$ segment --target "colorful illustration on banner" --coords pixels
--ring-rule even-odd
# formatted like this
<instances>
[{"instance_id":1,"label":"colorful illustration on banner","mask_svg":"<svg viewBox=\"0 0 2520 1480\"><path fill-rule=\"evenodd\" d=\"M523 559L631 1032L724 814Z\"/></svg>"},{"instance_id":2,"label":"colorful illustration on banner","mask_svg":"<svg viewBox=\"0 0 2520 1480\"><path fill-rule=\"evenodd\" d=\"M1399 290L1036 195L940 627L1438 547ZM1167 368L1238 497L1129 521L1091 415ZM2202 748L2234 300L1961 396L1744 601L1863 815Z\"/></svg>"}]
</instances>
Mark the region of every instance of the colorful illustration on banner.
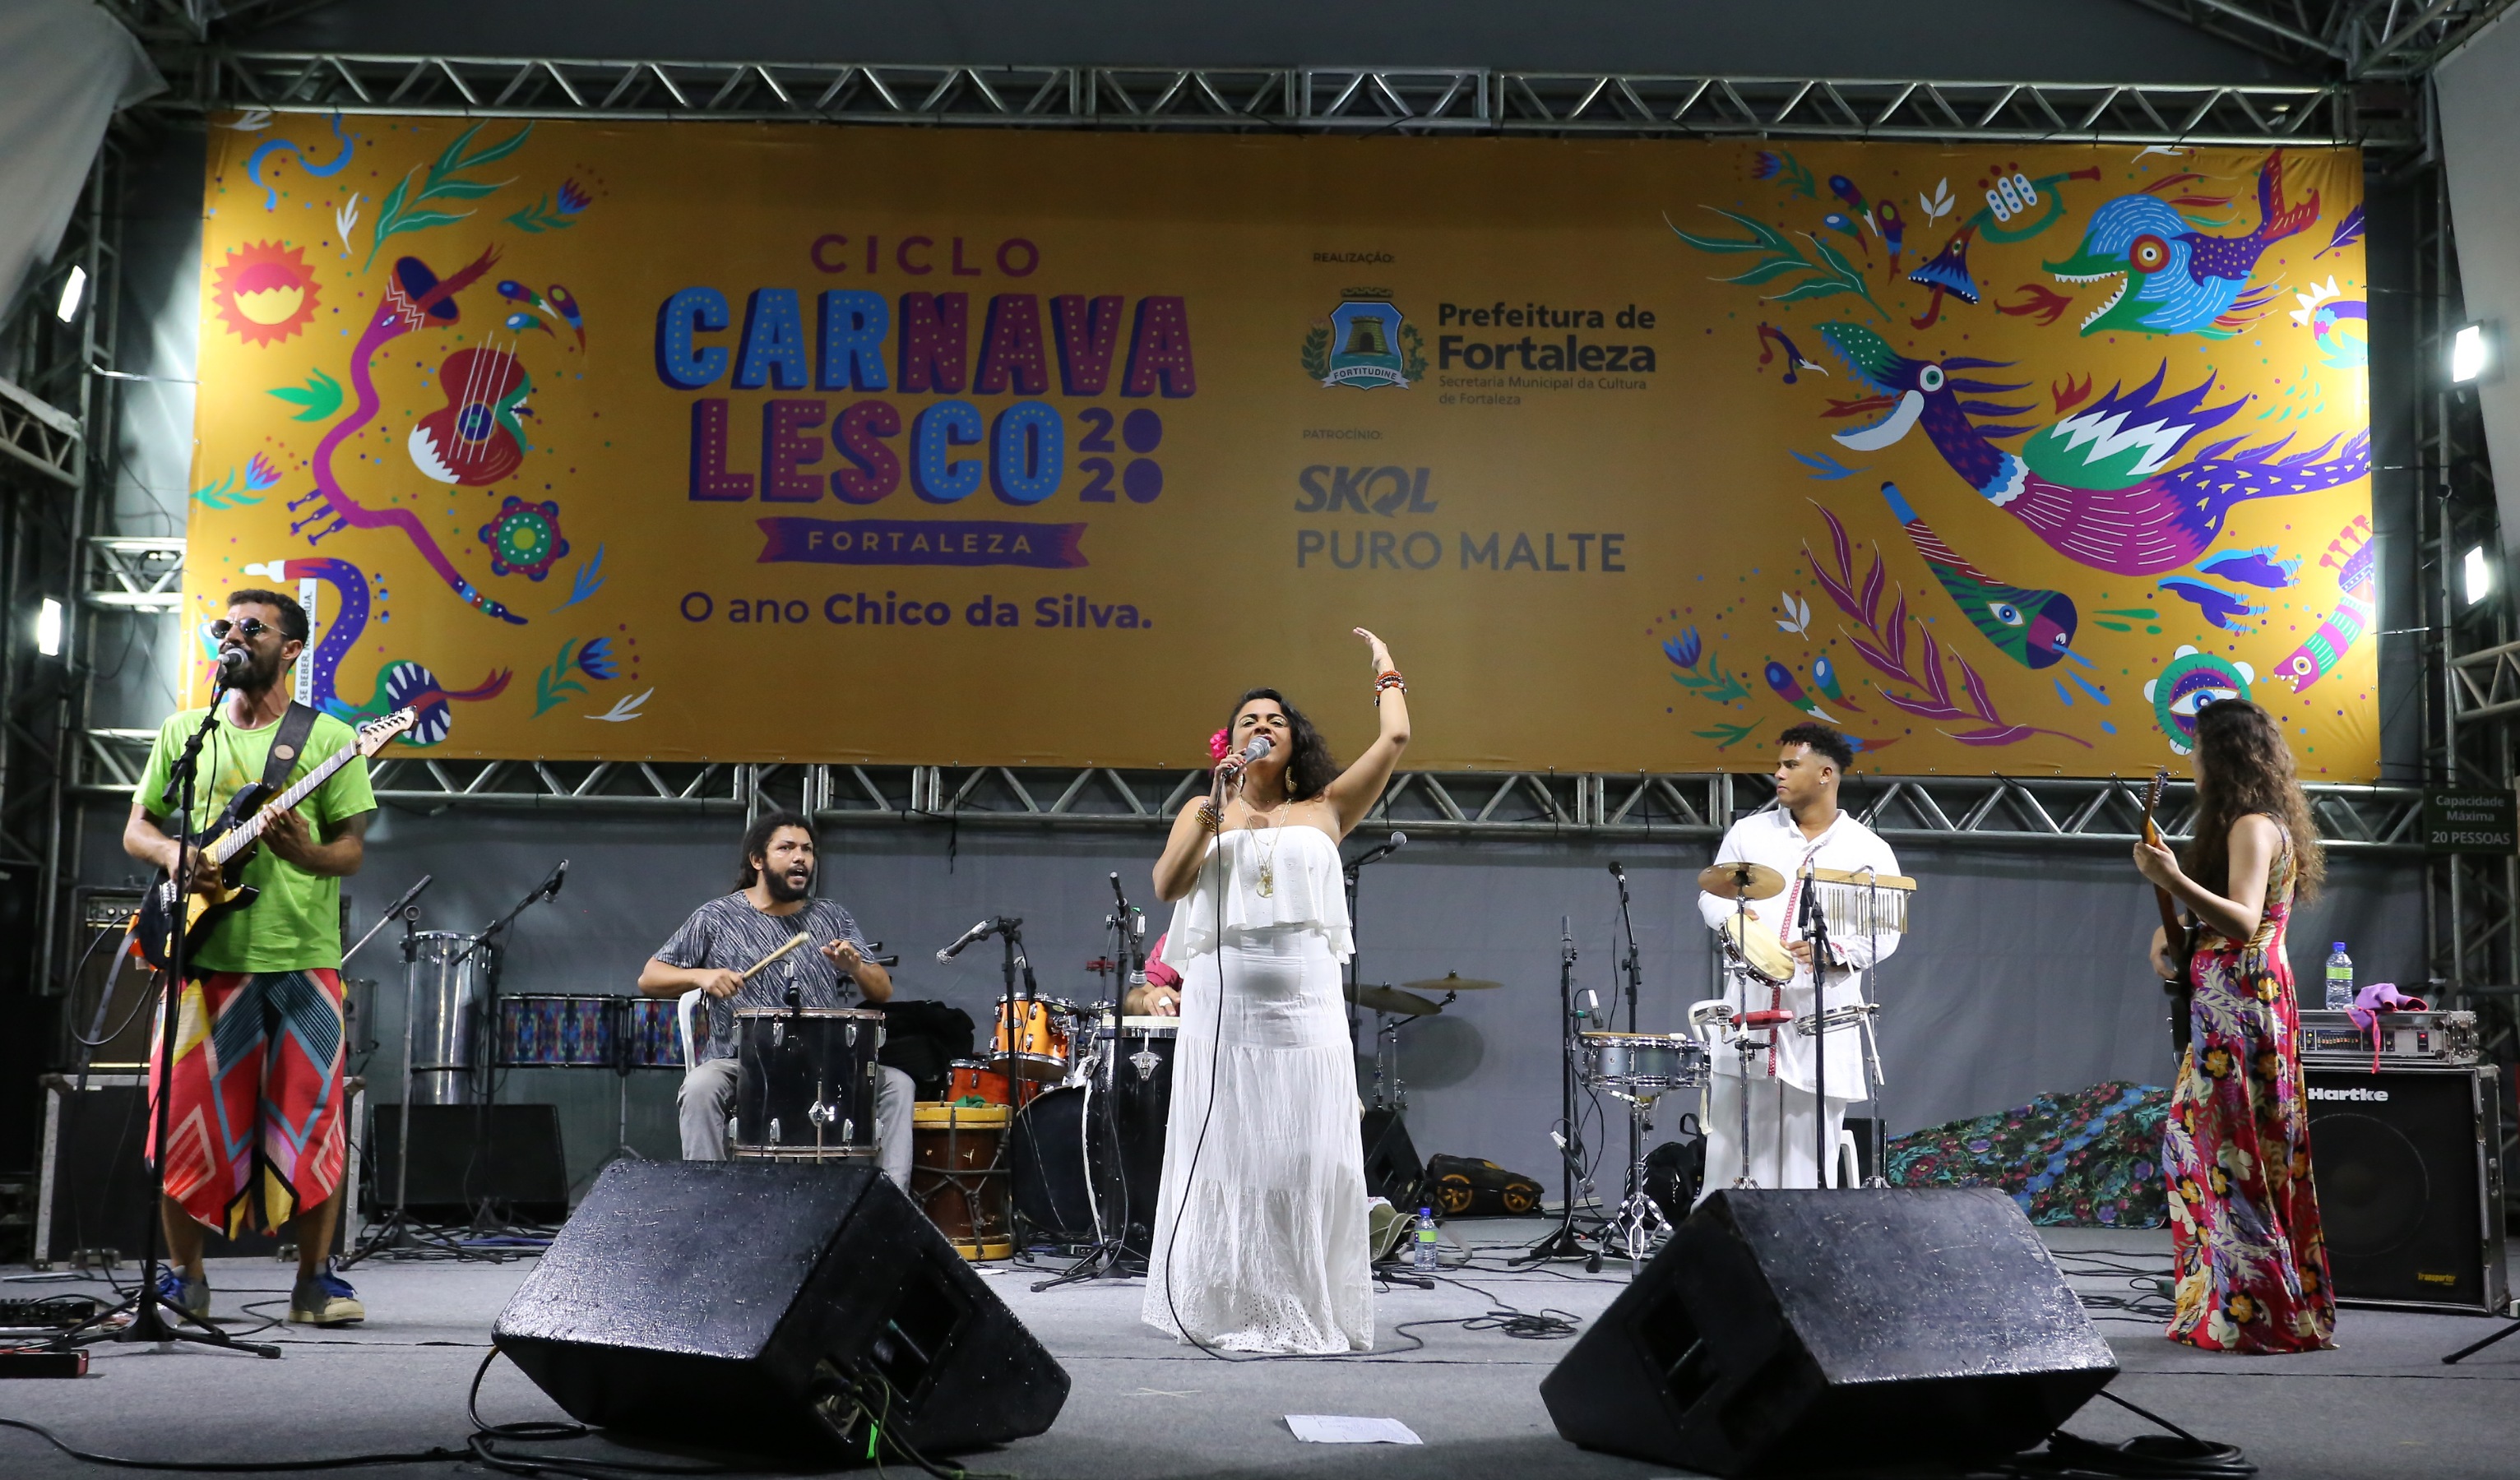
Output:
<instances>
[{"instance_id":1,"label":"colorful illustration on banner","mask_svg":"<svg viewBox=\"0 0 2520 1480\"><path fill-rule=\"evenodd\" d=\"M2369 469L2369 433L2362 430L2287 456L2290 437L2236 451L2240 437L2213 443L2175 468L2170 464L2193 436L2230 417L2249 397L2210 407L2203 404L2215 379L2157 402L2167 366L2134 392L2112 391L2088 409L2038 432L2017 456L1992 441L2031 431L2023 426L1980 426L1971 414L2015 418L2028 409L1960 397L2015 391L2024 387L1953 378L1951 372L2007 368L2009 363L1956 356L1937 363L1905 357L1864 325L1832 321L1820 333L1880 395L1881 421L1834 438L1861 453L1888 448L1920 425L1953 471L1994 505L2021 521L2058 553L2085 565L2124 575L2155 575L2186 566L2207 553L2231 509L2244 502L2318 491L2362 479Z\"/></svg>"},{"instance_id":2,"label":"colorful illustration on banner","mask_svg":"<svg viewBox=\"0 0 2520 1480\"><path fill-rule=\"evenodd\" d=\"M316 645L308 655L307 702L325 713L353 724L409 706L419 710L418 724L400 742L419 747L440 744L452 731L452 703L487 701L505 692L512 676L508 669L495 670L480 684L467 690L449 690L426 665L410 660L389 660L381 665L371 696L363 703L352 703L338 692L338 672L376 615L366 573L349 561L327 558L295 558L245 565L244 574L275 581L321 581L333 587L338 602L333 612L319 623Z\"/></svg>"},{"instance_id":3,"label":"colorful illustration on banner","mask_svg":"<svg viewBox=\"0 0 2520 1480\"><path fill-rule=\"evenodd\" d=\"M565 230L576 224L574 218L590 205L592 198L572 179L564 179L555 192L538 197L534 203L505 217L507 223L529 234Z\"/></svg>"},{"instance_id":4,"label":"colorful illustration on banner","mask_svg":"<svg viewBox=\"0 0 2520 1480\"><path fill-rule=\"evenodd\" d=\"M442 283L421 258L407 256L396 259L375 314L350 354L350 383L358 398L349 416L327 431L310 464L316 489L289 504L291 512L308 511L291 525L292 533L303 533L310 544L348 529L399 529L446 585L470 605L502 620L520 625L526 620L477 589L454 564L414 512L399 507L372 508L352 497L339 481L334 459L343 444L377 419L382 404L371 371L374 358L386 344L424 326L444 328L460 321L455 295L485 274L498 255L492 247Z\"/></svg>"},{"instance_id":5,"label":"colorful illustration on banner","mask_svg":"<svg viewBox=\"0 0 2520 1480\"><path fill-rule=\"evenodd\" d=\"M2143 686L2144 696L2153 704L2155 720L2176 754L2185 755L2193 751L2199 708L2225 698L2250 699L2254 669L2245 662L2182 645L2158 676Z\"/></svg>"},{"instance_id":6,"label":"colorful illustration on banner","mask_svg":"<svg viewBox=\"0 0 2520 1480\"><path fill-rule=\"evenodd\" d=\"M2061 591L2017 587L1989 577L1957 552L1917 516L1894 483L1884 482L1880 490L1921 559L1963 615L1996 648L2016 662L2033 669L2048 667L2067 655L2078 625L2077 607L2071 598Z\"/></svg>"},{"instance_id":7,"label":"colorful illustration on banner","mask_svg":"<svg viewBox=\"0 0 2520 1480\"><path fill-rule=\"evenodd\" d=\"M273 156L283 153L296 155L301 173L314 178L329 178L339 173L350 161L356 148L342 127L341 116L337 111L329 119L338 150L336 157L320 166L307 157L301 146L289 138L272 138L258 145L248 157L245 170L248 178L266 193L265 211L277 209L279 191L262 175L267 163Z\"/></svg>"},{"instance_id":8,"label":"colorful illustration on banner","mask_svg":"<svg viewBox=\"0 0 2520 1480\"><path fill-rule=\"evenodd\" d=\"M323 297L313 269L305 261L301 249L273 242L254 242L227 251L225 262L212 273L211 308L215 317L247 345L266 345L280 342L305 331Z\"/></svg>"},{"instance_id":9,"label":"colorful illustration on banner","mask_svg":"<svg viewBox=\"0 0 2520 1480\"><path fill-rule=\"evenodd\" d=\"M2321 362L2331 368L2350 369L2366 367L2368 360L2368 306L2362 300L2344 297L2333 275L2325 282L2294 295L2299 306L2287 315L2296 326L2309 328L2321 353Z\"/></svg>"},{"instance_id":10,"label":"colorful illustration on banner","mask_svg":"<svg viewBox=\"0 0 2520 1480\"><path fill-rule=\"evenodd\" d=\"M2373 626L2377 546L2370 541L2371 525L2367 516L2356 516L2331 543L2320 561L2320 568L2336 571L2337 603L2318 629L2278 664L2276 672L2299 695L2334 670L2357 640Z\"/></svg>"},{"instance_id":11,"label":"colorful illustration on banner","mask_svg":"<svg viewBox=\"0 0 2520 1480\"><path fill-rule=\"evenodd\" d=\"M1383 299L1344 299L1324 322L1317 322L1304 340L1302 360L1306 374L1318 380L1323 386L1370 389L1385 385L1407 388L1427 371L1420 337L1395 304Z\"/></svg>"},{"instance_id":12,"label":"colorful illustration on banner","mask_svg":"<svg viewBox=\"0 0 2520 1480\"><path fill-rule=\"evenodd\" d=\"M1701 251L1720 254L1751 254L1759 258L1746 271L1732 277L1718 277L1713 281L1751 286L1781 283L1781 292L1762 296L1762 301L1778 304L1847 294L1858 296L1886 321L1890 316L1873 297L1862 274L1835 247L1809 232L1798 233L1813 249L1808 256L1784 231L1743 214L1710 205L1703 207L1742 227L1749 235L1742 239L1704 236L1684 232L1666 216L1665 223L1680 241Z\"/></svg>"},{"instance_id":13,"label":"colorful illustration on banner","mask_svg":"<svg viewBox=\"0 0 2520 1480\"><path fill-rule=\"evenodd\" d=\"M276 485L281 479L281 472L264 454L256 453L247 463L242 475L242 488L238 487L240 473L233 468L217 482L193 491L192 500L215 511L252 506L261 503L260 492Z\"/></svg>"},{"instance_id":14,"label":"colorful illustration on banner","mask_svg":"<svg viewBox=\"0 0 2520 1480\"><path fill-rule=\"evenodd\" d=\"M590 692L580 678L593 682L608 682L621 676L626 658L609 635L584 640L564 639L554 660L537 676L535 716L539 717L573 695L584 696Z\"/></svg>"},{"instance_id":15,"label":"colorful illustration on banner","mask_svg":"<svg viewBox=\"0 0 2520 1480\"><path fill-rule=\"evenodd\" d=\"M491 550L493 575L521 574L538 583L545 579L554 561L568 555L570 546L560 530L558 501L533 503L512 495L506 497L497 516L478 529L477 538Z\"/></svg>"},{"instance_id":16,"label":"colorful illustration on banner","mask_svg":"<svg viewBox=\"0 0 2520 1480\"><path fill-rule=\"evenodd\" d=\"M2160 591L2197 606L2201 617L2212 627L2228 632L2247 633L2256 630L2246 619L2264 614L2268 608L2250 602L2244 597L2193 579L2182 577L2163 577L2156 582Z\"/></svg>"},{"instance_id":17,"label":"colorful illustration on banner","mask_svg":"<svg viewBox=\"0 0 2520 1480\"><path fill-rule=\"evenodd\" d=\"M513 181L485 181L470 177L467 172L508 157L524 144L535 128L530 122L509 137L472 152L468 146L485 124L475 123L454 139L420 175L418 194L412 193L414 171L407 171L380 204L363 272L372 268L384 241L394 236L451 224L473 214L472 210L424 209L423 202L481 199Z\"/></svg>"},{"instance_id":18,"label":"colorful illustration on banner","mask_svg":"<svg viewBox=\"0 0 2520 1480\"><path fill-rule=\"evenodd\" d=\"M461 348L445 360L434 379L445 404L419 420L405 441L410 461L424 475L442 483L486 488L517 471L530 446L519 419L533 414L524 404L532 389L532 380L519 361L515 340L506 346Z\"/></svg>"},{"instance_id":19,"label":"colorful illustration on banner","mask_svg":"<svg viewBox=\"0 0 2520 1480\"><path fill-rule=\"evenodd\" d=\"M1763 366L1769 364L1780 349L1784 359L1784 367L1780 379L1783 384L1796 384L1800 371L1810 370L1824 375L1830 374L1826 368L1804 355L1782 332L1762 321L1757 327L1761 349L1758 363ZM1769 340L1774 340L1776 348L1770 348Z\"/></svg>"},{"instance_id":20,"label":"colorful illustration on banner","mask_svg":"<svg viewBox=\"0 0 2520 1480\"><path fill-rule=\"evenodd\" d=\"M2146 192L2121 196L2098 206L2072 256L2043 264L2059 281L2080 286L2114 281L2117 286L2102 304L2086 315L2079 332L2086 336L2114 332L2228 338L2246 326L2275 295L2273 287L2249 290L2249 281L2268 246L2310 228L2321 212L2318 193L2288 206L2282 190L2283 153L2277 149L2260 166L2257 191L2261 220L2253 231L2238 237L2214 237L2199 222Z\"/></svg>"}]
</instances>

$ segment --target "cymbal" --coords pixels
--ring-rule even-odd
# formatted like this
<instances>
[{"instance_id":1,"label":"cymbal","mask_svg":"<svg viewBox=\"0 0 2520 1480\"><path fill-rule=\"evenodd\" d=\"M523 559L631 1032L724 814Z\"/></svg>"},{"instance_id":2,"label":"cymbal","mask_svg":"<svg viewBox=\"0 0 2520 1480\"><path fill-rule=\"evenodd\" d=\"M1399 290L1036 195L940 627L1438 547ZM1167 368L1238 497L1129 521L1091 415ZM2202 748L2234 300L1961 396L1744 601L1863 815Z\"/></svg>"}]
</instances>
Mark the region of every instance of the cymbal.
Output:
<instances>
[{"instance_id":1,"label":"cymbal","mask_svg":"<svg viewBox=\"0 0 2520 1480\"><path fill-rule=\"evenodd\" d=\"M1697 875L1698 886L1704 892L1728 899L1742 898L1761 901L1784 893L1785 880L1782 875L1769 867L1746 863L1727 863L1708 867Z\"/></svg>"},{"instance_id":2,"label":"cymbal","mask_svg":"<svg viewBox=\"0 0 2520 1480\"><path fill-rule=\"evenodd\" d=\"M1346 993L1351 1002L1368 1009L1392 1015L1409 1016L1430 1015L1441 1011L1441 1004L1418 994L1381 985L1362 984Z\"/></svg>"},{"instance_id":3,"label":"cymbal","mask_svg":"<svg viewBox=\"0 0 2520 1480\"><path fill-rule=\"evenodd\" d=\"M1505 983L1492 980L1464 978L1456 973L1449 972L1443 977L1405 982L1404 986L1414 991L1430 993L1465 990L1484 990L1501 989Z\"/></svg>"}]
</instances>

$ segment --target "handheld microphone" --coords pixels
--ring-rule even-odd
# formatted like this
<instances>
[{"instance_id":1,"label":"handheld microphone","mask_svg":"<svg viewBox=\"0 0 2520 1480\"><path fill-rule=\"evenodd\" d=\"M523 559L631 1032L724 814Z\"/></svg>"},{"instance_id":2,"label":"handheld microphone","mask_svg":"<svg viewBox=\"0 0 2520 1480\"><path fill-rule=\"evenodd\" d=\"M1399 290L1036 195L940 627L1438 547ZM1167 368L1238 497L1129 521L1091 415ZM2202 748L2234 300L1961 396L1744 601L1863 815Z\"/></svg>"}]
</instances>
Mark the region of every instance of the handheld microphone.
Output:
<instances>
[{"instance_id":1,"label":"handheld microphone","mask_svg":"<svg viewBox=\"0 0 2520 1480\"><path fill-rule=\"evenodd\" d=\"M1264 734L1255 734L1239 754L1229 758L1220 766L1220 776L1228 780L1238 777L1240 771L1265 756L1274 747L1270 737Z\"/></svg>"},{"instance_id":2,"label":"handheld microphone","mask_svg":"<svg viewBox=\"0 0 2520 1480\"><path fill-rule=\"evenodd\" d=\"M993 933L1000 922L993 918L975 924L948 947L937 952L936 959L939 964L946 964L968 946Z\"/></svg>"},{"instance_id":3,"label":"handheld microphone","mask_svg":"<svg viewBox=\"0 0 2520 1480\"><path fill-rule=\"evenodd\" d=\"M1608 872L1623 884L1627 881L1622 864L1614 860L1607 865Z\"/></svg>"}]
</instances>

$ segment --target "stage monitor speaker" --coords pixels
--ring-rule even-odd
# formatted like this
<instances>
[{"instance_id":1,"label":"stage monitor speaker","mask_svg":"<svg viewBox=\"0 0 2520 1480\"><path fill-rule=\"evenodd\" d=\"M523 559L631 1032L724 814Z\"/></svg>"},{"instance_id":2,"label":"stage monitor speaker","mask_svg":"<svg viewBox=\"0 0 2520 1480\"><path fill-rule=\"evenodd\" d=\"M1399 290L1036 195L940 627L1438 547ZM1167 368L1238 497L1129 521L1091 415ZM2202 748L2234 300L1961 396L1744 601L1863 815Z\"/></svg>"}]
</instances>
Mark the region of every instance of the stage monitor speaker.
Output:
<instances>
[{"instance_id":1,"label":"stage monitor speaker","mask_svg":"<svg viewBox=\"0 0 2520 1480\"><path fill-rule=\"evenodd\" d=\"M2505 1255L2498 1068L2489 1064L2459 1067L2305 1068L2313 1168L2335 1292L2341 1303L2500 1314L2509 1299Z\"/></svg>"},{"instance_id":2,"label":"stage monitor speaker","mask_svg":"<svg viewBox=\"0 0 2520 1480\"><path fill-rule=\"evenodd\" d=\"M1914 1461L1982 1462L2034 1446L2116 1375L2116 1362L2017 1204L1998 1189L1719 1190L1681 1224L1663 1251L1595 1323L1541 1386L1559 1435L1583 1447L1723 1476L1830 1468L1872 1473Z\"/></svg>"},{"instance_id":3,"label":"stage monitor speaker","mask_svg":"<svg viewBox=\"0 0 2520 1480\"><path fill-rule=\"evenodd\" d=\"M621 1161L608 1167L497 1320L494 1343L576 1419L670 1442L864 1460L871 1419L927 1458L1036 1435L1056 1421L1070 1378L909 1199L870 1165Z\"/></svg>"},{"instance_id":4,"label":"stage monitor speaker","mask_svg":"<svg viewBox=\"0 0 2520 1480\"><path fill-rule=\"evenodd\" d=\"M410 1214L425 1221L470 1221L477 1204L485 1200L520 1218L557 1224L568 1215L568 1189L557 1105L551 1102L461 1105L419 1105L412 1110L410 1179L402 1196ZM401 1161L400 1105L377 1107L369 1155L376 1172L374 1204L384 1209L395 1205Z\"/></svg>"},{"instance_id":5,"label":"stage monitor speaker","mask_svg":"<svg viewBox=\"0 0 2520 1480\"><path fill-rule=\"evenodd\" d=\"M1383 1196L1403 1212L1414 1213L1425 1197L1425 1169L1409 1135L1401 1111L1391 1109L1366 1110L1360 1127L1368 1196Z\"/></svg>"}]
</instances>

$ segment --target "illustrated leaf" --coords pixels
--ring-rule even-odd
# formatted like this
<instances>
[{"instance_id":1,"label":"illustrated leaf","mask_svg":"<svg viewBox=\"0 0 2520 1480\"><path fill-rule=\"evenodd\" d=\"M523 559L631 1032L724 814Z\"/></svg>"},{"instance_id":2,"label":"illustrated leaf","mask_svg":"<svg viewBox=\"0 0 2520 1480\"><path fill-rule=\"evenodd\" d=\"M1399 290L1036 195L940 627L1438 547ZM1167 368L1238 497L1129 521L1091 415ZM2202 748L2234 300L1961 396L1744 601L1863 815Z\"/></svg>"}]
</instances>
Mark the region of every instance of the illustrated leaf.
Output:
<instances>
[{"instance_id":1,"label":"illustrated leaf","mask_svg":"<svg viewBox=\"0 0 2520 1480\"><path fill-rule=\"evenodd\" d=\"M463 153L466 146L486 125L486 121L475 123L459 134L442 152L430 167L431 176L435 177L466 167Z\"/></svg>"},{"instance_id":2,"label":"illustrated leaf","mask_svg":"<svg viewBox=\"0 0 2520 1480\"><path fill-rule=\"evenodd\" d=\"M462 199L475 199L492 194L509 182L482 182L451 178L428 186L421 192L420 199L425 200L445 198Z\"/></svg>"},{"instance_id":3,"label":"illustrated leaf","mask_svg":"<svg viewBox=\"0 0 2520 1480\"><path fill-rule=\"evenodd\" d=\"M1713 280L1733 285L1757 285L1789 272L1811 270L1810 265L1797 258L1786 257L1771 259L1737 276L1720 278Z\"/></svg>"},{"instance_id":4,"label":"illustrated leaf","mask_svg":"<svg viewBox=\"0 0 2520 1480\"><path fill-rule=\"evenodd\" d=\"M1903 592L1895 602L1884 636L1886 649L1893 658L1896 666L1903 674L1907 671L1907 607Z\"/></svg>"},{"instance_id":5,"label":"illustrated leaf","mask_svg":"<svg viewBox=\"0 0 2520 1480\"><path fill-rule=\"evenodd\" d=\"M339 383L320 369L310 373L307 385L303 387L279 387L267 392L275 397L304 408L291 417L293 421L316 422L328 419L338 411L343 399Z\"/></svg>"},{"instance_id":6,"label":"illustrated leaf","mask_svg":"<svg viewBox=\"0 0 2520 1480\"><path fill-rule=\"evenodd\" d=\"M419 230L427 227L450 224L470 216L472 212L447 212L415 210L400 218L388 229L380 224L379 237Z\"/></svg>"},{"instance_id":7,"label":"illustrated leaf","mask_svg":"<svg viewBox=\"0 0 2520 1480\"><path fill-rule=\"evenodd\" d=\"M1876 548L1871 566L1867 578L1862 598L1861 617L1868 625L1872 625L1878 608L1878 601L1885 582L1886 566Z\"/></svg>"},{"instance_id":8,"label":"illustrated leaf","mask_svg":"<svg viewBox=\"0 0 2520 1480\"><path fill-rule=\"evenodd\" d=\"M1923 685L1934 699L1946 706L1950 705L1949 681L1941 659L1940 644L1929 632L1921 635L1922 653L1919 664Z\"/></svg>"},{"instance_id":9,"label":"illustrated leaf","mask_svg":"<svg viewBox=\"0 0 2520 1480\"><path fill-rule=\"evenodd\" d=\"M1962 719L1970 717L1947 703L1934 703L1908 698L1885 690L1880 690L1884 698L1897 707L1911 714L1929 719Z\"/></svg>"},{"instance_id":10,"label":"illustrated leaf","mask_svg":"<svg viewBox=\"0 0 2520 1480\"><path fill-rule=\"evenodd\" d=\"M1861 282L1861 277L1846 258L1826 241L1806 232L1806 237L1813 245L1820 256L1840 282L1852 285Z\"/></svg>"},{"instance_id":11,"label":"illustrated leaf","mask_svg":"<svg viewBox=\"0 0 2520 1480\"><path fill-rule=\"evenodd\" d=\"M528 122L516 134L504 141L487 147L479 152L460 159L455 168L468 169L495 161L512 154L524 143L533 130L534 125ZM468 140L480 124L457 140L458 144Z\"/></svg>"},{"instance_id":12,"label":"illustrated leaf","mask_svg":"<svg viewBox=\"0 0 2520 1480\"><path fill-rule=\"evenodd\" d=\"M1903 664L1866 639L1848 634L1848 640L1872 667L1888 675L1906 681L1910 681Z\"/></svg>"},{"instance_id":13,"label":"illustrated leaf","mask_svg":"<svg viewBox=\"0 0 2520 1480\"><path fill-rule=\"evenodd\" d=\"M1960 668L1964 688L1981 719L2001 723L2001 716L1993 704L1981 676L1964 658L1956 653L1955 660Z\"/></svg>"},{"instance_id":14,"label":"illustrated leaf","mask_svg":"<svg viewBox=\"0 0 2520 1480\"><path fill-rule=\"evenodd\" d=\"M1784 292L1768 296L1767 302L1786 303L1843 294L1853 291L1846 284L1822 277L1811 279Z\"/></svg>"}]
</instances>

